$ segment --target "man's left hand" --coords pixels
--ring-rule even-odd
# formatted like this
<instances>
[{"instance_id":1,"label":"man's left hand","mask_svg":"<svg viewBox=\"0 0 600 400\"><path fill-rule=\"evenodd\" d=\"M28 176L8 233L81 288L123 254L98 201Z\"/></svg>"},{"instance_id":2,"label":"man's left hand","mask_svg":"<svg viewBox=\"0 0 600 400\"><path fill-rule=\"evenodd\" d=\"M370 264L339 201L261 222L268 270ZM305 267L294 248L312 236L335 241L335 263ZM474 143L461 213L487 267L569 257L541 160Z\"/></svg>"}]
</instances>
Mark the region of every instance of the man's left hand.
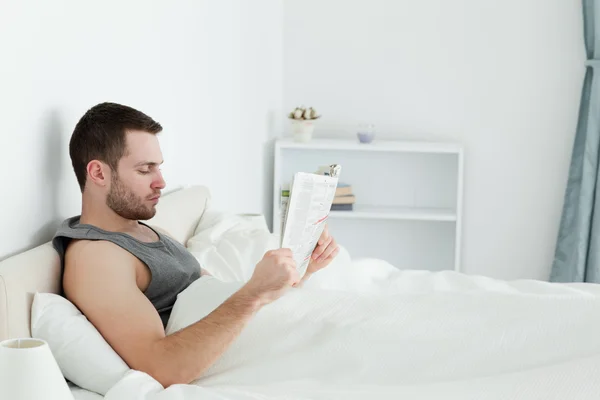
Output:
<instances>
[{"instance_id":1,"label":"man's left hand","mask_svg":"<svg viewBox=\"0 0 600 400\"><path fill-rule=\"evenodd\" d=\"M334 239L330 234L327 224L326 224L323 231L313 252L311 258L306 274L312 274L328 266L338 253L339 251L339 247Z\"/></svg>"}]
</instances>

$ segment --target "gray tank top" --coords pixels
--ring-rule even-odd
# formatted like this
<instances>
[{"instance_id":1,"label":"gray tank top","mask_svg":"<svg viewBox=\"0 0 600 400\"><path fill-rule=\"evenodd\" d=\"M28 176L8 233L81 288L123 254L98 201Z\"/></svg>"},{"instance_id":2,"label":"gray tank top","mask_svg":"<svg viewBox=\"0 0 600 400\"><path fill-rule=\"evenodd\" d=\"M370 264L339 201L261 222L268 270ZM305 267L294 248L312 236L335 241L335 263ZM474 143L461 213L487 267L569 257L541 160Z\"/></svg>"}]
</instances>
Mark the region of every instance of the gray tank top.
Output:
<instances>
[{"instance_id":1,"label":"gray tank top","mask_svg":"<svg viewBox=\"0 0 600 400\"><path fill-rule=\"evenodd\" d=\"M160 316L164 327L166 327L170 314L178 294L200 277L200 266L197 260L184 246L167 236L155 231L159 238L157 242L143 242L125 233L106 231L92 225L79 223L80 216L75 216L64 221L59 228L52 241L54 247L60 255L61 263L64 270L64 257L70 239L97 240L109 241L121 247L136 257L148 267L151 273L151 280L148 287L144 293L156 309ZM107 288L107 294L110 294L110 288Z\"/></svg>"}]
</instances>

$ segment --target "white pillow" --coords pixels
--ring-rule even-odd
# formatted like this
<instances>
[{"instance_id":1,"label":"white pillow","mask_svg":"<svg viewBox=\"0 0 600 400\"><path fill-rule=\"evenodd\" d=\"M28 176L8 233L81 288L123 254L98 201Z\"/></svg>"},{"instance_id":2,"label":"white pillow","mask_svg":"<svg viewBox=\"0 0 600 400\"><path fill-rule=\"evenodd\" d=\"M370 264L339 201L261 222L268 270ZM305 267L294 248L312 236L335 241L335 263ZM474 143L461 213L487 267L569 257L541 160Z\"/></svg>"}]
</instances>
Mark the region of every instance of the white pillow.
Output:
<instances>
[{"instance_id":1,"label":"white pillow","mask_svg":"<svg viewBox=\"0 0 600 400\"><path fill-rule=\"evenodd\" d=\"M263 257L266 251L278 248L279 242L278 238L269 231L263 215L257 214L230 214L212 210L207 210L197 226L192 237L186 243L187 248L198 260L202 268L218 279L225 282L247 282L251 277L255 266Z\"/></svg>"},{"instance_id":2,"label":"white pillow","mask_svg":"<svg viewBox=\"0 0 600 400\"><path fill-rule=\"evenodd\" d=\"M177 296L177 300L174 305L166 329L166 334L171 335L182 329L183 329L204 318L217 308L242 287L244 282L225 282L212 276L205 276L200 279L196 280Z\"/></svg>"},{"instance_id":3,"label":"white pillow","mask_svg":"<svg viewBox=\"0 0 600 400\"><path fill-rule=\"evenodd\" d=\"M210 192L206 186L193 186L169 193L163 197L156 207L157 212L154 217L146 222L148 225L158 227L167 232L170 237L184 245L187 238L191 236L198 222L202 217L206 209L210 207L211 197Z\"/></svg>"},{"instance_id":4,"label":"white pillow","mask_svg":"<svg viewBox=\"0 0 600 400\"><path fill-rule=\"evenodd\" d=\"M104 395L130 370L127 365L105 340L97 330L78 309L75 305L65 298L51 293L36 293L33 301L31 317L31 325L32 337L46 340L65 378L81 388Z\"/></svg>"}]
</instances>

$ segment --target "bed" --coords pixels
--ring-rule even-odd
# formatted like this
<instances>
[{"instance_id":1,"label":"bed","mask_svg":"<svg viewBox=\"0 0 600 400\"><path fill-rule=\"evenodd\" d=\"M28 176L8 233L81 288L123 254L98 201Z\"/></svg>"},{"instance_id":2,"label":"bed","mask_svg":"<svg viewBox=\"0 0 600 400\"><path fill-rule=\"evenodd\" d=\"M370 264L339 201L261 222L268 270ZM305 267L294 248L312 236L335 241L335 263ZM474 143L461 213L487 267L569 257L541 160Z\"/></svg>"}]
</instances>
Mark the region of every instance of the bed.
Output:
<instances>
[{"instance_id":1,"label":"bed","mask_svg":"<svg viewBox=\"0 0 600 400\"><path fill-rule=\"evenodd\" d=\"M90 390L86 384L71 386L75 399L189 400L194 399L363 399L367 397L379 399L597 399L600 387L600 285L588 284L556 284L534 280L503 281L451 271L435 272L397 269L380 259L352 259L348 250L343 249L332 265L298 289L260 310L235 342L205 374L189 384L164 388L150 376L115 362L116 354L96 363L119 373L99 390ZM167 327L168 334L184 328L212 311L251 276L253 265L267 249L275 248L277 242L268 231L261 216L230 215L211 211L209 190L201 185L181 189L163 197L154 220L148 221L187 246L212 276L200 279L179 295ZM33 314L39 314L38 299L60 292L58 257L48 243L0 262L0 339L31 336ZM66 377L80 369L70 369L65 357L90 356L66 352L51 339L51 347Z\"/></svg>"}]
</instances>

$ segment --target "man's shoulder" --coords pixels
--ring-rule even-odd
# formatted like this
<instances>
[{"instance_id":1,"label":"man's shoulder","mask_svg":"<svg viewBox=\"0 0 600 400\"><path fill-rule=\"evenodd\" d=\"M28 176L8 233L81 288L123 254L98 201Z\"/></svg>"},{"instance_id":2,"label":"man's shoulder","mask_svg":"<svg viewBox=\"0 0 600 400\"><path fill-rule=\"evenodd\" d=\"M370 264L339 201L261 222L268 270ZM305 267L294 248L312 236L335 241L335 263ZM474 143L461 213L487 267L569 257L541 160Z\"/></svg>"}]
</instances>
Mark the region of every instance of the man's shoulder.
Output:
<instances>
[{"instance_id":1,"label":"man's shoulder","mask_svg":"<svg viewBox=\"0 0 600 400\"><path fill-rule=\"evenodd\" d=\"M70 230L79 223L81 217L80 215L76 215L64 219L61 221L55 232L55 236L60 235Z\"/></svg>"},{"instance_id":2,"label":"man's shoulder","mask_svg":"<svg viewBox=\"0 0 600 400\"><path fill-rule=\"evenodd\" d=\"M133 260L130 254L125 250L119 246L109 241L103 240L72 239L69 243L65 252L65 266L90 265L102 263L106 264L109 262L129 263L133 264Z\"/></svg>"},{"instance_id":3,"label":"man's shoulder","mask_svg":"<svg viewBox=\"0 0 600 400\"><path fill-rule=\"evenodd\" d=\"M73 239L69 243L67 247L67 253L80 253L78 252L92 253L104 251L112 252L118 250L120 247L110 241L104 240Z\"/></svg>"},{"instance_id":4,"label":"man's shoulder","mask_svg":"<svg viewBox=\"0 0 600 400\"><path fill-rule=\"evenodd\" d=\"M63 286L68 298L78 292L85 291L98 284L110 286L110 282L126 279L135 283L136 275L136 268L135 259L128 252L111 242L99 240L82 240L74 239L68 246L65 255L65 263L63 279Z\"/></svg>"}]
</instances>

